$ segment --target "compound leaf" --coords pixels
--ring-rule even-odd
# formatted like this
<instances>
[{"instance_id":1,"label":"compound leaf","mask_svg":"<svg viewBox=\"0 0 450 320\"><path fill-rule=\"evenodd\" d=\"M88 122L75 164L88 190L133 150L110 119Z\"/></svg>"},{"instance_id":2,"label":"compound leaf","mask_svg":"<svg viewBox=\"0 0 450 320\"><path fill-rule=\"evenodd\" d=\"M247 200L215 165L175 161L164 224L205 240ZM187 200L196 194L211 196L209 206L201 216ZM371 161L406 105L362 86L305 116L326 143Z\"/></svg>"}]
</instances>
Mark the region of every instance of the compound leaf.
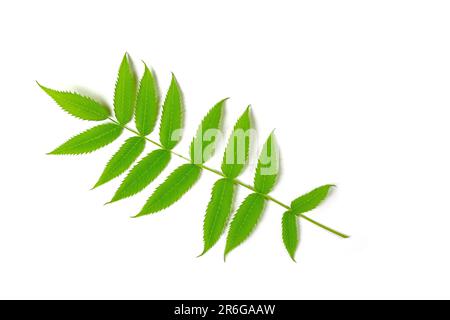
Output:
<instances>
[{"instance_id":1,"label":"compound leaf","mask_svg":"<svg viewBox=\"0 0 450 320\"><path fill-rule=\"evenodd\" d=\"M324 185L315 189L310 192L299 197L291 202L291 210L294 214L298 215L314 209L326 198L330 189L335 185L327 184L329 185Z\"/></svg>"},{"instance_id":2,"label":"compound leaf","mask_svg":"<svg viewBox=\"0 0 450 320\"><path fill-rule=\"evenodd\" d=\"M212 157L215 151L215 147L217 142L218 135L218 131L221 125L221 120L226 99L224 99L217 103L214 107L210 109L206 116L204 117L190 146L190 151L191 161L197 164L201 164L205 162Z\"/></svg>"},{"instance_id":3,"label":"compound leaf","mask_svg":"<svg viewBox=\"0 0 450 320\"><path fill-rule=\"evenodd\" d=\"M172 80L165 99L162 109L162 113L160 125L160 141L163 146L168 149L172 149L176 146L179 141L181 137L180 132L183 126L183 109L181 91L174 75L172 75Z\"/></svg>"},{"instance_id":4,"label":"compound leaf","mask_svg":"<svg viewBox=\"0 0 450 320\"><path fill-rule=\"evenodd\" d=\"M260 155L258 162L254 179L254 186L257 191L264 194L268 194L272 190L275 185L277 178L279 170L279 154L277 145L276 145L274 137L272 133L267 140Z\"/></svg>"},{"instance_id":5,"label":"compound leaf","mask_svg":"<svg viewBox=\"0 0 450 320\"><path fill-rule=\"evenodd\" d=\"M87 130L75 136L48 154L62 155L63 154L73 154L71 155L89 153L101 148L111 143L121 135L123 128L113 123L108 123L106 124L102 124Z\"/></svg>"},{"instance_id":6,"label":"compound leaf","mask_svg":"<svg viewBox=\"0 0 450 320\"><path fill-rule=\"evenodd\" d=\"M212 248L219 239L225 228L231 212L234 192L234 184L232 180L225 178L217 181L213 186L211 198L207 207L206 214L204 220L203 231L204 249L202 255L206 253L211 248Z\"/></svg>"},{"instance_id":7,"label":"compound leaf","mask_svg":"<svg viewBox=\"0 0 450 320\"><path fill-rule=\"evenodd\" d=\"M145 70L142 79L141 79L136 101L135 120L136 128L141 134L145 136L151 133L155 126L158 114L158 107L159 97L157 85L154 77L150 69L145 64Z\"/></svg>"},{"instance_id":8,"label":"compound leaf","mask_svg":"<svg viewBox=\"0 0 450 320\"><path fill-rule=\"evenodd\" d=\"M159 149L150 153L138 162L130 171L123 181L110 202L114 202L137 194L150 184L153 180L157 178L166 167L170 160L171 156L170 151Z\"/></svg>"},{"instance_id":9,"label":"compound leaf","mask_svg":"<svg viewBox=\"0 0 450 320\"><path fill-rule=\"evenodd\" d=\"M230 178L235 178L241 174L248 161L250 142L250 130L251 126L250 115L250 108L249 106L238 120L229 139L224 155L221 168L223 173Z\"/></svg>"},{"instance_id":10,"label":"compound leaf","mask_svg":"<svg viewBox=\"0 0 450 320\"><path fill-rule=\"evenodd\" d=\"M57 91L49 88L45 87L38 83L41 89L45 92L64 110L70 114L76 117L84 120L99 121L104 120L108 118L110 114L109 108L91 98L83 96L77 93Z\"/></svg>"},{"instance_id":11,"label":"compound leaf","mask_svg":"<svg viewBox=\"0 0 450 320\"><path fill-rule=\"evenodd\" d=\"M262 214L265 204L265 199L263 195L256 193L252 193L244 200L238 209L231 223L227 238L225 253L225 257L231 251L238 246L248 238L256 226Z\"/></svg>"},{"instance_id":12,"label":"compound leaf","mask_svg":"<svg viewBox=\"0 0 450 320\"><path fill-rule=\"evenodd\" d=\"M134 162L142 152L145 146L145 140L143 137L139 137L135 136L137 137L132 137L126 140L124 144L120 148L112 157L107 164L103 172L94 187L95 188L115 178L127 170Z\"/></svg>"},{"instance_id":13,"label":"compound leaf","mask_svg":"<svg viewBox=\"0 0 450 320\"><path fill-rule=\"evenodd\" d=\"M195 183L200 178L201 169L197 166L193 164L186 164L179 167L173 171L161 185L157 187L157 188L147 201L141 211L136 217L151 214L162 210L168 207L180 199Z\"/></svg>"},{"instance_id":14,"label":"compound leaf","mask_svg":"<svg viewBox=\"0 0 450 320\"><path fill-rule=\"evenodd\" d=\"M134 108L136 96L136 82L134 73L130 64L129 59L127 54L125 54L122 61L119 69L118 76L116 83L114 95L114 107L115 115L119 123L124 125L131 121L134 112Z\"/></svg>"},{"instance_id":15,"label":"compound leaf","mask_svg":"<svg viewBox=\"0 0 450 320\"><path fill-rule=\"evenodd\" d=\"M293 261L295 261L295 253L297 249L299 241L298 231L297 216L290 211L288 211L283 214L282 221L282 236L285 247Z\"/></svg>"}]
</instances>

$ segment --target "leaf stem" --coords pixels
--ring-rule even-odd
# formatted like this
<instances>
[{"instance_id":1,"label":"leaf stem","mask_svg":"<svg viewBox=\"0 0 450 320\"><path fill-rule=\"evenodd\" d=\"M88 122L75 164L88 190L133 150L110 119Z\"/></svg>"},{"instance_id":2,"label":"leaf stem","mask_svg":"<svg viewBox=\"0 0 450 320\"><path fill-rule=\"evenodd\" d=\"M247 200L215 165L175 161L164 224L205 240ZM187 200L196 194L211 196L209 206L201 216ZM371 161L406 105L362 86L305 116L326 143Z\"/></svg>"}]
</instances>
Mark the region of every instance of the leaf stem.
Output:
<instances>
[{"instance_id":1,"label":"leaf stem","mask_svg":"<svg viewBox=\"0 0 450 320\"><path fill-rule=\"evenodd\" d=\"M333 229L318 222L302 214L299 215L299 216L312 223L319 227L328 231L335 234L336 235L343 238L348 238L351 236L342 233Z\"/></svg>"},{"instance_id":2,"label":"leaf stem","mask_svg":"<svg viewBox=\"0 0 450 320\"><path fill-rule=\"evenodd\" d=\"M137 131L122 124L110 117L109 120L127 130L133 133L138 136L142 137L149 142L162 149L166 150L170 152L174 155L186 161L190 162L192 160L172 150L167 149L159 143L147 137L142 135ZM298 216L321 228L338 236L342 238L348 238L351 237L316 221L303 214L299 214ZM288 210L292 209L289 206L267 194L260 194L269 201L273 202ZM250 190L253 192L258 193L254 187L239 180L235 178L236 179L231 179L234 183ZM221 172L217 170L204 165L205 164L195 164L205 170L209 171L218 175L225 178L225 175Z\"/></svg>"}]
</instances>

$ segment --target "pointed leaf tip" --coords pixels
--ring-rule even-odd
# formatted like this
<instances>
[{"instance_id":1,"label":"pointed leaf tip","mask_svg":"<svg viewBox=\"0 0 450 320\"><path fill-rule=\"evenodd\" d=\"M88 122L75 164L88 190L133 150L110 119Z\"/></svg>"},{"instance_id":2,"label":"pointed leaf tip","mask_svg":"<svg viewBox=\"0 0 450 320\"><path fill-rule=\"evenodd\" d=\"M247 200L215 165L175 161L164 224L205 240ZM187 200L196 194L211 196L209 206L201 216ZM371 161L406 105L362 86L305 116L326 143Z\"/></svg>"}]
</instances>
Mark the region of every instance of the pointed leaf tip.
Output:
<instances>
[{"instance_id":1,"label":"pointed leaf tip","mask_svg":"<svg viewBox=\"0 0 450 320\"><path fill-rule=\"evenodd\" d=\"M251 123L250 115L247 108L237 121L230 136L223 156L221 169L227 178L236 178L241 174L247 165L249 156L251 132L250 133Z\"/></svg>"},{"instance_id":2,"label":"pointed leaf tip","mask_svg":"<svg viewBox=\"0 0 450 320\"><path fill-rule=\"evenodd\" d=\"M60 91L54 90L44 86L36 81L39 87L49 96L65 111L73 116L83 120L96 121L100 121L105 120L110 116L110 111L108 107L97 101L89 97L84 96L77 93L72 92Z\"/></svg>"},{"instance_id":3,"label":"pointed leaf tip","mask_svg":"<svg viewBox=\"0 0 450 320\"><path fill-rule=\"evenodd\" d=\"M111 123L106 123L92 128L85 131L75 136L64 143L51 152L51 154L64 155L76 155L89 153L101 148L113 142L121 135L123 128L115 124Z\"/></svg>"},{"instance_id":4,"label":"pointed leaf tip","mask_svg":"<svg viewBox=\"0 0 450 320\"><path fill-rule=\"evenodd\" d=\"M196 164L202 164L211 158L215 152L215 150L219 136L217 134L221 128L222 118L225 102L226 101L222 100L217 103L211 108L203 119L197 130L196 134L191 143L190 148L190 157L192 162ZM206 136L212 134L211 136Z\"/></svg>"},{"instance_id":5,"label":"pointed leaf tip","mask_svg":"<svg viewBox=\"0 0 450 320\"><path fill-rule=\"evenodd\" d=\"M130 60L127 54L125 54L120 65L115 88L114 95L114 109L117 120L123 125L131 121L134 113L135 102L136 96L136 84L134 72L130 64Z\"/></svg>"},{"instance_id":6,"label":"pointed leaf tip","mask_svg":"<svg viewBox=\"0 0 450 320\"><path fill-rule=\"evenodd\" d=\"M180 166L171 173L162 184L158 186L151 196L148 199L138 216L156 213L170 206L176 202L196 183L200 176L202 169L194 164L185 164Z\"/></svg>"},{"instance_id":7,"label":"pointed leaf tip","mask_svg":"<svg viewBox=\"0 0 450 320\"><path fill-rule=\"evenodd\" d=\"M298 215L312 210L319 206L327 197L329 195L329 191L335 186L331 184L327 184L319 187L297 198L291 202L291 208L292 212Z\"/></svg>"},{"instance_id":8,"label":"pointed leaf tip","mask_svg":"<svg viewBox=\"0 0 450 320\"><path fill-rule=\"evenodd\" d=\"M112 198L111 203L134 195L140 192L149 185L152 181L158 177L168 164L171 158L171 153L166 150L158 149L153 151L139 161L129 172Z\"/></svg>"},{"instance_id":9,"label":"pointed leaf tip","mask_svg":"<svg viewBox=\"0 0 450 320\"><path fill-rule=\"evenodd\" d=\"M136 100L135 115L135 124L137 129L141 135L145 136L151 133L155 127L159 111L159 92L155 77L150 69L145 64L145 70L139 84Z\"/></svg>"},{"instance_id":10,"label":"pointed leaf tip","mask_svg":"<svg viewBox=\"0 0 450 320\"><path fill-rule=\"evenodd\" d=\"M288 211L283 214L282 221L282 237L284 245L290 256L295 263L295 254L298 246L299 240L299 231L298 226L297 217L292 211Z\"/></svg>"},{"instance_id":11,"label":"pointed leaf tip","mask_svg":"<svg viewBox=\"0 0 450 320\"><path fill-rule=\"evenodd\" d=\"M136 136L127 139L122 145L116 153L111 157L98 180L94 187L95 188L104 184L108 182L117 177L123 173L130 167L143 151L145 146L145 141L142 137Z\"/></svg>"},{"instance_id":12,"label":"pointed leaf tip","mask_svg":"<svg viewBox=\"0 0 450 320\"><path fill-rule=\"evenodd\" d=\"M227 239L225 251L224 255L226 255L246 240L254 230L260 219L264 209L266 200L262 194L256 193L252 193L243 201L234 216L229 229Z\"/></svg>"},{"instance_id":13,"label":"pointed leaf tip","mask_svg":"<svg viewBox=\"0 0 450 320\"><path fill-rule=\"evenodd\" d=\"M254 186L257 191L263 194L267 194L272 191L277 181L278 176L279 172L279 151L273 134L271 133L265 143L259 156L255 174L254 179Z\"/></svg>"},{"instance_id":14,"label":"pointed leaf tip","mask_svg":"<svg viewBox=\"0 0 450 320\"><path fill-rule=\"evenodd\" d=\"M177 81L173 77L166 95L162 108L162 113L160 123L160 130L159 135L161 144L167 149L173 149L177 145L181 138L180 130L183 128L183 115L184 111L183 108L182 93Z\"/></svg>"},{"instance_id":15,"label":"pointed leaf tip","mask_svg":"<svg viewBox=\"0 0 450 320\"><path fill-rule=\"evenodd\" d=\"M215 245L220 238L227 225L232 209L235 186L232 180L224 178L219 180L215 183L211 192L211 198L207 206L203 226L203 237L204 247L202 255L204 254Z\"/></svg>"}]
</instances>

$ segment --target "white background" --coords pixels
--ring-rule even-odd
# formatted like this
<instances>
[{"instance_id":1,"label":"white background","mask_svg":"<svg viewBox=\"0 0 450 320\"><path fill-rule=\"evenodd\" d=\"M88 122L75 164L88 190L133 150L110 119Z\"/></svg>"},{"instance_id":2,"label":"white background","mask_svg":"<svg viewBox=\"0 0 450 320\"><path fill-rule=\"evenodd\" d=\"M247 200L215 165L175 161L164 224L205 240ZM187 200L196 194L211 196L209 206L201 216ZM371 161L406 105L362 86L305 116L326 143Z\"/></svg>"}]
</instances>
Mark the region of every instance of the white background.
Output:
<instances>
[{"instance_id":1,"label":"white background","mask_svg":"<svg viewBox=\"0 0 450 320\"><path fill-rule=\"evenodd\" d=\"M1 2L0 7L1 51L0 68L1 105L0 248L0 298L177 298L186 299L245 298L266 299L361 298L450 298L450 201L450 37L450 5L449 1L209 1L40 1ZM190 139L204 113L217 101L230 95L225 121L228 130L247 105L251 104L261 143L274 127L281 150L283 174L273 195L286 202L323 183L336 183L338 188L324 205L309 215L352 236L346 241L301 220L301 241L296 264L290 260L281 243L280 220L283 209L271 203L254 235L223 262L224 238L203 258L195 258L202 250L202 219L215 176L207 172L189 194L171 208L154 216L132 219L156 185L182 161L174 160L159 179L138 196L104 207L122 178L89 192L109 157L115 152L125 138L89 156L61 157L44 155L69 137L93 125L64 114L35 84L35 79L52 88L78 90L111 102L117 69L124 52L129 51L140 74L143 60L156 70L162 92L167 89L171 72L175 72L186 97L186 134L177 151L186 154ZM250 183L253 174L250 167L242 178ZM217 168L221 156L217 156L209 164ZM237 204L248 192L240 189Z\"/></svg>"}]
</instances>

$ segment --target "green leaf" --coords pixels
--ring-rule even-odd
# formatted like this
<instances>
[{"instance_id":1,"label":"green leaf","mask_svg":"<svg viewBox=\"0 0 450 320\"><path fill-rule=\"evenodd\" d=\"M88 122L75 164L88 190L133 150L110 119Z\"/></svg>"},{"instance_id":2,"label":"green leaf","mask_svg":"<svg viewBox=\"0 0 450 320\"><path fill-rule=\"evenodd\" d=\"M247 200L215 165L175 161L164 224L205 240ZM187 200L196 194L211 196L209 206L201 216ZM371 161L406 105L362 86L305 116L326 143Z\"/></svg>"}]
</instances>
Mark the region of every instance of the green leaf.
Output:
<instances>
[{"instance_id":1,"label":"green leaf","mask_svg":"<svg viewBox=\"0 0 450 320\"><path fill-rule=\"evenodd\" d=\"M227 240L225 252L225 256L231 251L238 246L248 238L256 226L262 214L265 204L265 199L263 195L255 193L252 193L244 200L238 209L231 223L227 238Z\"/></svg>"},{"instance_id":2,"label":"green leaf","mask_svg":"<svg viewBox=\"0 0 450 320\"><path fill-rule=\"evenodd\" d=\"M279 170L279 152L274 137L272 133L267 140L260 155L258 162L254 179L254 186L257 191L263 194L268 194L272 190L275 185L278 176Z\"/></svg>"},{"instance_id":3,"label":"green leaf","mask_svg":"<svg viewBox=\"0 0 450 320\"><path fill-rule=\"evenodd\" d=\"M105 146L111 143L121 135L123 128L115 124L111 123L103 124L87 130L75 136L48 154L60 155L65 154L83 154L92 152Z\"/></svg>"},{"instance_id":4,"label":"green leaf","mask_svg":"<svg viewBox=\"0 0 450 320\"><path fill-rule=\"evenodd\" d=\"M179 167L173 171L161 185L157 187L157 188L147 201L141 211L136 217L151 214L162 210L168 207L180 199L195 183L200 178L201 169L197 166L193 164L186 164Z\"/></svg>"},{"instance_id":5,"label":"green leaf","mask_svg":"<svg viewBox=\"0 0 450 320\"><path fill-rule=\"evenodd\" d=\"M77 93L57 91L43 86L41 84L37 83L40 87L45 92L64 110L70 114L78 118L85 120L99 121L104 120L108 118L110 114L109 108L91 98L83 96Z\"/></svg>"},{"instance_id":6,"label":"green leaf","mask_svg":"<svg viewBox=\"0 0 450 320\"><path fill-rule=\"evenodd\" d=\"M152 152L138 162L130 171L123 181L110 202L114 202L134 195L140 192L159 176L161 172L165 169L170 160L171 156L170 151L160 149Z\"/></svg>"},{"instance_id":7,"label":"green leaf","mask_svg":"<svg viewBox=\"0 0 450 320\"><path fill-rule=\"evenodd\" d=\"M119 70L118 77L116 83L114 97L114 109L116 117L119 123L124 125L131 121L134 112L134 108L136 96L136 82L134 73L129 62L128 56L129 55L125 54L121 63Z\"/></svg>"},{"instance_id":8,"label":"green leaf","mask_svg":"<svg viewBox=\"0 0 450 320\"><path fill-rule=\"evenodd\" d=\"M315 189L308 193L299 197L291 202L291 211L298 215L314 209L326 198L330 189L335 185L327 184L329 185L324 185Z\"/></svg>"},{"instance_id":9,"label":"green leaf","mask_svg":"<svg viewBox=\"0 0 450 320\"><path fill-rule=\"evenodd\" d=\"M203 119L192 142L190 146L190 154L192 162L198 164L202 164L212 157L215 151L215 147L217 142L218 134L221 124L221 120L225 103L227 99L224 99L216 104L207 114Z\"/></svg>"},{"instance_id":10,"label":"green leaf","mask_svg":"<svg viewBox=\"0 0 450 320\"><path fill-rule=\"evenodd\" d=\"M94 187L95 188L115 178L124 172L129 168L142 152L145 146L145 139L141 137L131 137L125 141L125 142L120 148L117 153L114 154L107 164L103 172Z\"/></svg>"},{"instance_id":11,"label":"green leaf","mask_svg":"<svg viewBox=\"0 0 450 320\"><path fill-rule=\"evenodd\" d=\"M210 201L207 208L203 226L204 236L203 235L204 243L204 249L202 255L206 253L211 248L212 248L219 239L225 228L231 212L234 192L234 184L232 180L225 178L219 180L214 184Z\"/></svg>"},{"instance_id":12,"label":"green leaf","mask_svg":"<svg viewBox=\"0 0 450 320\"><path fill-rule=\"evenodd\" d=\"M153 131L157 119L158 113L158 106L159 98L157 85L153 75L145 64L145 70L142 78L140 82L139 90L137 95L135 117L136 128L141 134L145 136L149 134Z\"/></svg>"},{"instance_id":13,"label":"green leaf","mask_svg":"<svg viewBox=\"0 0 450 320\"><path fill-rule=\"evenodd\" d=\"M293 261L295 261L295 253L297 249L299 241L298 231L297 216L289 210L283 214L282 221L282 236L285 247Z\"/></svg>"},{"instance_id":14,"label":"green leaf","mask_svg":"<svg viewBox=\"0 0 450 320\"><path fill-rule=\"evenodd\" d=\"M166 96L162 109L162 114L159 133L160 137L160 141L163 146L168 149L173 149L177 144L181 138L181 134L180 130L183 128L183 107L181 91L174 75L172 73L172 78L171 83Z\"/></svg>"},{"instance_id":15,"label":"green leaf","mask_svg":"<svg viewBox=\"0 0 450 320\"><path fill-rule=\"evenodd\" d=\"M248 161L250 142L250 130L251 126L250 115L250 108L249 106L238 120L234 127L233 132L230 136L224 155L221 168L223 173L230 178L235 178L241 174Z\"/></svg>"}]
</instances>

